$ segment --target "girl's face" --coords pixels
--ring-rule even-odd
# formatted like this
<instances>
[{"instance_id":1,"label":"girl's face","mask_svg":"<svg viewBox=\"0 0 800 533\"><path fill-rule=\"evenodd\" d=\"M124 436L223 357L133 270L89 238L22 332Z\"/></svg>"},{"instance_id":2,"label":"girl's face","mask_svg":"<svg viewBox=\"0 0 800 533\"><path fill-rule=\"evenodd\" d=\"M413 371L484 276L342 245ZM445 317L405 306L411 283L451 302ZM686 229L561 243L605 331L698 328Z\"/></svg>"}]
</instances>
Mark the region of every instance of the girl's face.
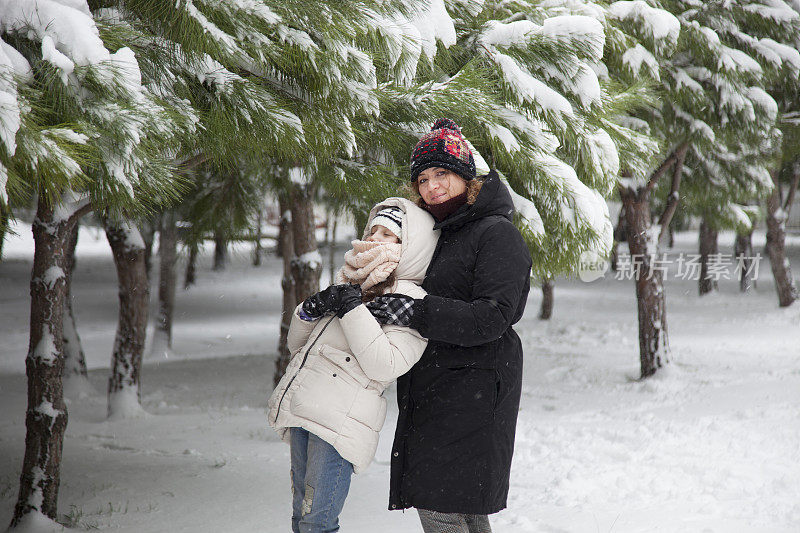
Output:
<instances>
[{"instance_id":1,"label":"girl's face","mask_svg":"<svg viewBox=\"0 0 800 533\"><path fill-rule=\"evenodd\" d=\"M371 228L371 233L365 240L370 242L391 243L400 243L399 239L396 235L383 225L377 224Z\"/></svg>"},{"instance_id":2,"label":"girl's face","mask_svg":"<svg viewBox=\"0 0 800 533\"><path fill-rule=\"evenodd\" d=\"M467 185L466 181L453 171L438 167L432 167L421 171L417 178L417 184L419 193L425 203L429 205L439 204L448 200L465 192Z\"/></svg>"}]
</instances>

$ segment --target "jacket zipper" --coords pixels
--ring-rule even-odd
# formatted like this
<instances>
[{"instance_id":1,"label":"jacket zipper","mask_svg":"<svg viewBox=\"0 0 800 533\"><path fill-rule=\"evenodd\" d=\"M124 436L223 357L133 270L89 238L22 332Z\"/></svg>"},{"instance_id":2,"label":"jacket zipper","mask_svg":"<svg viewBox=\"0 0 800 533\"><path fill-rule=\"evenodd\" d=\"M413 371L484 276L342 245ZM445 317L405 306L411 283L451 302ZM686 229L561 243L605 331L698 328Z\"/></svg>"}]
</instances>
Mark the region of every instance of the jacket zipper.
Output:
<instances>
[{"instance_id":1,"label":"jacket zipper","mask_svg":"<svg viewBox=\"0 0 800 533\"><path fill-rule=\"evenodd\" d=\"M279 415L282 402L290 387L293 382L306 362L310 351L330 324L336 317L335 314L324 326L306 351L300 366L292 377L287 385L281 398L278 404L278 408L276 410L276 414L275 419L273 423L277 423L277 419Z\"/></svg>"}]
</instances>

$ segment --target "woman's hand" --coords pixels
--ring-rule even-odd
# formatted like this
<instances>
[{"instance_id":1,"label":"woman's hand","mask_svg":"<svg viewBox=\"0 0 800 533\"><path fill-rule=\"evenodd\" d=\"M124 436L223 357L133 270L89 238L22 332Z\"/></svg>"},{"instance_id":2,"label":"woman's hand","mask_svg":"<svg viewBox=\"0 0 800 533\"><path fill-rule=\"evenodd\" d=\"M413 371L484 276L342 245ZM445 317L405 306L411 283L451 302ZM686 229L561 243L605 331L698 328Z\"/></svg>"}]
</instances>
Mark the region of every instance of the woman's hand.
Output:
<instances>
[{"instance_id":1,"label":"woman's hand","mask_svg":"<svg viewBox=\"0 0 800 533\"><path fill-rule=\"evenodd\" d=\"M361 304L361 289L359 285L355 284L341 284L337 285L332 285L327 288L308 297L302 304L302 309L303 313L312 319L317 319L326 314L331 314L335 313L341 318L346 313Z\"/></svg>"},{"instance_id":2,"label":"woman's hand","mask_svg":"<svg viewBox=\"0 0 800 533\"><path fill-rule=\"evenodd\" d=\"M376 297L365 305L378 322L383 325L396 325L410 327L414 311L413 306L416 300L412 297L401 294L391 293Z\"/></svg>"}]
</instances>

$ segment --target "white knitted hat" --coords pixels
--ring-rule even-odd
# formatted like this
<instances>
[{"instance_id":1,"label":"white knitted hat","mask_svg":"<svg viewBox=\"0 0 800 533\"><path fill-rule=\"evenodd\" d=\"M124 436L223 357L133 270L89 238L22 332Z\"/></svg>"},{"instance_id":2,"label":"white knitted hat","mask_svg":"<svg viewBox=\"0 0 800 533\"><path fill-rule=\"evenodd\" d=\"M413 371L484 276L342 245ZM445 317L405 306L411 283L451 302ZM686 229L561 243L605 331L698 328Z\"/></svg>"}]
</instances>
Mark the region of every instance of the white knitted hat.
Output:
<instances>
[{"instance_id":1,"label":"white knitted hat","mask_svg":"<svg viewBox=\"0 0 800 533\"><path fill-rule=\"evenodd\" d=\"M385 227L401 240L401 231L403 218L404 214L402 209L396 206L390 206L379 210L372 220L370 229L376 225L381 225Z\"/></svg>"}]
</instances>

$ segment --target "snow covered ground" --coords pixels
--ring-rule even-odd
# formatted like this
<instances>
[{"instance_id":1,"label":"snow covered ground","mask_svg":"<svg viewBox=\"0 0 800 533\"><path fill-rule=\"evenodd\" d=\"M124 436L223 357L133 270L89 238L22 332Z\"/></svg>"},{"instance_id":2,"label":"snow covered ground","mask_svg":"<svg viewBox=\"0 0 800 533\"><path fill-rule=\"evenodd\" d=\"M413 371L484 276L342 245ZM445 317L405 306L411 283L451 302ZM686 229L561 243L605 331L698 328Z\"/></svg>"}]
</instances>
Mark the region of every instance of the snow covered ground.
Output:
<instances>
[{"instance_id":1,"label":"snow covered ground","mask_svg":"<svg viewBox=\"0 0 800 533\"><path fill-rule=\"evenodd\" d=\"M675 278L674 267L667 278L668 320L673 359L668 371L646 382L638 382L638 347L633 282L607 276L600 281L557 280L555 313L549 323L536 320L541 294L533 289L526 315L517 327L525 346L525 377L508 509L491 517L495 532L800 532L800 305L779 310L766 260L761 265L757 291L741 296L734 281L722 280L719 293L699 299L695 282ZM270 256L259 269L249 265L249 249L237 249L226 272L211 272L209 250L201 256L197 286L177 294L173 355L147 360L143 373L143 404L149 415L135 420L106 421L105 382L116 323L117 296L113 263L103 234L82 228L74 283L75 311L96 394L70 400L59 503L61 512L78 528L137 532L288 532L290 511L288 449L266 425L264 406L271 388L280 303L279 261ZM24 447L25 378L23 372L28 339L28 282L33 244L23 224L6 244L0 277L0 528L11 520ZM390 410L374 465L355 478L341 521L345 533L421 531L415 512L387 512L389 446L397 411ZM696 234L684 233L670 254L696 251ZM796 275L800 273L800 239L793 237L789 248ZM732 236L721 236L722 251L730 253ZM756 249L763 247L763 233L756 238Z\"/></svg>"}]
</instances>

